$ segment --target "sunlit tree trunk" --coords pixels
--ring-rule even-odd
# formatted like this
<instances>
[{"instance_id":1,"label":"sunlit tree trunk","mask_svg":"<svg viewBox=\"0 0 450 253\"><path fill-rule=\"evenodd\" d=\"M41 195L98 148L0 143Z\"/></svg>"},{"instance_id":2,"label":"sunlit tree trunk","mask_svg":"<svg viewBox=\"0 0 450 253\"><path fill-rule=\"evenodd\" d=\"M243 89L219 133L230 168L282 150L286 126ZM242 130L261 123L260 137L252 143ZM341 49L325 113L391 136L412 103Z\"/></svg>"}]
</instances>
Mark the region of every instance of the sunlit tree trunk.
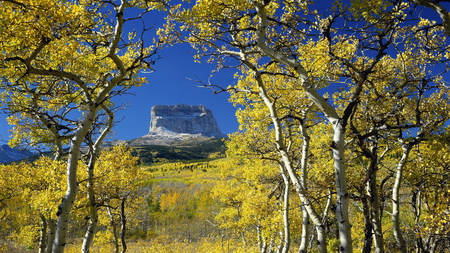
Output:
<instances>
[{"instance_id":1,"label":"sunlit tree trunk","mask_svg":"<svg viewBox=\"0 0 450 253\"><path fill-rule=\"evenodd\" d=\"M103 77L100 79L104 86L94 97L86 92L88 90L84 84L80 83L83 87L85 91L85 95L88 108L85 116L75 133L71 141L70 145L67 169L67 190L58 209L58 218L53 249L53 253L63 253L66 242L66 237L71 209L74 203L78 190L77 172L81 146L96 117L100 106L102 106L112 89L118 85L127 75L127 71L124 67L123 63L117 54L117 49L122 36L124 20L123 14L127 5L126 1L122 0L116 9L118 15L116 15L116 24L110 45L108 49L108 56L114 63L119 71L112 79L108 80Z\"/></svg>"},{"instance_id":2,"label":"sunlit tree trunk","mask_svg":"<svg viewBox=\"0 0 450 253\"><path fill-rule=\"evenodd\" d=\"M125 253L127 249L126 240L125 241L126 228L126 224L127 220L125 212L125 205L127 197L123 197L121 200L120 209L121 231L120 237L121 241L122 249L121 253Z\"/></svg>"},{"instance_id":3,"label":"sunlit tree trunk","mask_svg":"<svg viewBox=\"0 0 450 253\"><path fill-rule=\"evenodd\" d=\"M284 172L283 171L282 175L285 187L284 190L284 194L283 198L284 202L283 209L283 220L284 226L283 243L283 247L281 251L283 253L287 253L289 250L291 242L290 239L290 221L289 214L290 202L289 204L290 198L290 182L288 178Z\"/></svg>"},{"instance_id":4,"label":"sunlit tree trunk","mask_svg":"<svg viewBox=\"0 0 450 253\"><path fill-rule=\"evenodd\" d=\"M302 202L302 204L308 212L310 218L315 226L316 231L318 235L318 243L319 253L327 252L325 231L321 220L310 201L305 194L306 189L302 182L293 165L291 156L290 156L284 139L284 135L280 118L279 118L276 106L267 93L261 74L255 66L246 58L245 54L236 53L237 56L241 57L241 61L254 73L257 84L258 94L269 111L269 115L274 126L275 138L275 143L277 147L277 151L281 158L281 163L286 170L293 185Z\"/></svg>"},{"instance_id":5,"label":"sunlit tree trunk","mask_svg":"<svg viewBox=\"0 0 450 253\"><path fill-rule=\"evenodd\" d=\"M399 251L403 253L407 253L406 245L402 233L400 226L400 190L403 177L403 171L408 159L412 146L410 143L406 144L401 141L402 145L402 156L400 160L397 165L395 177L395 181L392 192L392 217L394 237L395 237Z\"/></svg>"},{"instance_id":6,"label":"sunlit tree trunk","mask_svg":"<svg viewBox=\"0 0 450 253\"><path fill-rule=\"evenodd\" d=\"M114 214L111 210L111 206L107 206L107 209L108 215L110 219L111 233L113 234L114 242L113 240L114 246L114 253L119 253L120 246L119 245L119 238L117 230Z\"/></svg>"},{"instance_id":7,"label":"sunlit tree trunk","mask_svg":"<svg viewBox=\"0 0 450 253\"><path fill-rule=\"evenodd\" d=\"M310 231L309 226L310 225L309 216L307 211L302 205L302 224L301 239L299 248L298 253L306 253L308 250L308 240L310 235Z\"/></svg>"},{"instance_id":8,"label":"sunlit tree trunk","mask_svg":"<svg viewBox=\"0 0 450 253\"><path fill-rule=\"evenodd\" d=\"M110 110L104 106L102 107L108 115L108 120L107 127L103 130L101 134L94 144L90 147L90 151L91 155L87 168L88 177L87 184L87 197L89 204L89 222L83 241L82 248L82 252L86 253L90 252L90 248L93 242L96 233L98 228L98 216L97 209L98 207L95 199L94 186L94 178L95 174L94 172L97 159L100 154L100 145L104 140L113 127L114 121L114 116L111 110Z\"/></svg>"},{"instance_id":9,"label":"sunlit tree trunk","mask_svg":"<svg viewBox=\"0 0 450 253\"><path fill-rule=\"evenodd\" d=\"M307 188L307 166L309 154L310 144L310 137L308 132L304 124L304 119L299 119L299 127L303 137L302 152L301 162L300 167L300 179L304 187ZM308 212L302 202L302 208L301 206L302 214L302 226L301 239L299 248L298 253L306 253L308 249L308 239L310 234L309 225L310 225L309 216ZM305 119L305 111L303 117Z\"/></svg>"},{"instance_id":10,"label":"sunlit tree trunk","mask_svg":"<svg viewBox=\"0 0 450 253\"><path fill-rule=\"evenodd\" d=\"M246 0L255 7L259 18L259 24L256 32L257 40L257 47L266 55L277 61L290 67L295 70L301 79L301 83L307 95L314 103L325 115L333 127L334 133L331 147L333 156L335 173L337 196L336 214L339 230L340 245L339 252L349 253L353 251L351 232L351 228L348 215L349 199L347 188L345 159L344 148L344 136L345 129L342 121L333 107L328 103L326 99L321 96L309 81L309 77L307 72L295 59L291 59L282 54L277 52L270 48L265 43L265 36L267 24L267 14L265 10L265 6L259 2L251 0ZM302 200L308 209L309 214L318 232L319 252L326 252L326 246L324 228L323 224L314 213L311 208L311 204L307 202L307 199L303 197ZM295 187L297 188L299 183L293 181ZM284 161L287 157L282 154Z\"/></svg>"},{"instance_id":11,"label":"sunlit tree trunk","mask_svg":"<svg viewBox=\"0 0 450 253\"><path fill-rule=\"evenodd\" d=\"M125 7L143 7L142 15L153 9L155 2L137 3L125 0L117 1L105 1L101 4L89 1L55 1L51 2L35 1L26 1L22 3L7 1L13 4L17 4L32 12L22 17L35 17L34 13L41 13L49 19L37 19L33 29L28 18L14 24L11 31L17 30L16 34L21 34L27 30L34 30L29 36L17 37L15 45L11 45L11 50L2 51L2 61L18 64L10 69L16 69L13 74L2 77L8 85L1 86L16 94L23 91L22 95L28 99L24 110L12 112L24 114L23 118L39 118L43 124L30 124L29 130L39 129L38 133L44 136L31 138L39 144L54 143L58 151L62 150L62 142L69 147L66 170L67 182L66 191L58 207L54 241L46 247L55 253L64 252L71 209L74 204L78 190L77 171L80 158L80 148L88 132L94 132L98 129L92 128L97 119L97 113L102 105L109 103L111 98L122 93L134 85L144 81L136 76L139 71L150 66L149 57L157 50L144 46L142 35L149 29L143 28L140 39L130 35L127 39L122 38ZM1 8L11 12L7 15L16 16L17 8ZM48 138L47 129L57 136L55 140ZM75 12L71 21L65 16ZM57 160L64 156L59 151L56 155ZM56 10L63 10L64 15L58 15ZM32 42L26 46L20 46L28 40ZM105 9L112 13L102 14ZM24 26L25 30L19 30L20 26ZM65 131L64 136L58 135ZM117 87L114 93L110 91ZM79 17L75 21L73 17ZM28 87L29 82L32 86Z\"/></svg>"},{"instance_id":12,"label":"sunlit tree trunk","mask_svg":"<svg viewBox=\"0 0 450 253\"><path fill-rule=\"evenodd\" d=\"M47 219L48 232L47 235L47 247L45 252L47 253L51 253L52 251L53 242L55 238L56 230L56 220L54 219Z\"/></svg>"},{"instance_id":13,"label":"sunlit tree trunk","mask_svg":"<svg viewBox=\"0 0 450 253\"><path fill-rule=\"evenodd\" d=\"M47 231L48 227L47 225L47 221L44 215L40 214L41 222L41 231L39 239L39 253L44 253L47 245L47 235L48 237Z\"/></svg>"},{"instance_id":14,"label":"sunlit tree trunk","mask_svg":"<svg viewBox=\"0 0 450 253\"><path fill-rule=\"evenodd\" d=\"M344 150L344 129L341 123L337 120L339 122L333 122L334 133L332 145L332 150L334 163L337 195L336 213L339 231L340 245L339 252L352 252L352 246L351 229L348 212L349 206L349 197L347 188L346 173L346 168L344 163L345 159Z\"/></svg>"},{"instance_id":15,"label":"sunlit tree trunk","mask_svg":"<svg viewBox=\"0 0 450 253\"><path fill-rule=\"evenodd\" d=\"M271 119L274 126L275 136L275 142L279 153L281 157L281 161L289 176L290 180L293 184L303 204L315 226L318 237L318 243L319 253L327 252L326 241L326 237L322 221L310 201L305 194L306 190L293 166L291 157L287 151L287 148L283 138L283 132L275 105L267 94L263 81L260 75L248 61L244 61L249 68L254 70L258 84L259 94L265 104L269 110Z\"/></svg>"},{"instance_id":16,"label":"sunlit tree trunk","mask_svg":"<svg viewBox=\"0 0 450 253\"><path fill-rule=\"evenodd\" d=\"M75 201L76 196L78 192L78 183L77 176L78 162L80 155L81 144L95 119L97 108L93 106L87 114L72 140L69 152L69 155L66 173L67 177L67 190L65 195L62 200L62 203L58 207L58 211L57 213L58 219L56 227L56 233L53 245L53 253L63 253L66 242L66 237L70 216L70 212Z\"/></svg>"},{"instance_id":17,"label":"sunlit tree trunk","mask_svg":"<svg viewBox=\"0 0 450 253\"><path fill-rule=\"evenodd\" d=\"M86 253L90 252L90 246L92 245L94 237L97 231L98 225L98 220L97 205L96 201L93 187L94 183L94 168L93 164L96 163L91 160L94 160L97 158L91 157L90 165L89 163L88 167L87 195L89 203L89 221L84 238L82 246L82 253ZM91 155L94 156L96 155Z\"/></svg>"}]
</instances>

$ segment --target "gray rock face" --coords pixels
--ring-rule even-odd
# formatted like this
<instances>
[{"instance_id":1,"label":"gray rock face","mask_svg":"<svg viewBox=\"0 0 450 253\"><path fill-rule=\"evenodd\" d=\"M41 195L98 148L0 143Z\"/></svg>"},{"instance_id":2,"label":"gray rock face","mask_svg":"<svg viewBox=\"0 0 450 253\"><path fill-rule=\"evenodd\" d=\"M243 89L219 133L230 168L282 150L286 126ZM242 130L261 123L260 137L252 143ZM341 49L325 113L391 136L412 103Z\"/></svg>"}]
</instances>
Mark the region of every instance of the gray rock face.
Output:
<instances>
[{"instance_id":1,"label":"gray rock face","mask_svg":"<svg viewBox=\"0 0 450 253\"><path fill-rule=\"evenodd\" d=\"M7 145L0 145L0 163L7 163L23 159L33 155L32 151L17 149L19 148L12 148Z\"/></svg>"},{"instance_id":2,"label":"gray rock face","mask_svg":"<svg viewBox=\"0 0 450 253\"><path fill-rule=\"evenodd\" d=\"M213 115L211 110L202 105L194 105L179 104L175 105L156 105L151 108L151 118L149 135L164 135L176 133L181 134L198 134L211 137L221 137L225 136L221 132L216 120Z\"/></svg>"}]
</instances>

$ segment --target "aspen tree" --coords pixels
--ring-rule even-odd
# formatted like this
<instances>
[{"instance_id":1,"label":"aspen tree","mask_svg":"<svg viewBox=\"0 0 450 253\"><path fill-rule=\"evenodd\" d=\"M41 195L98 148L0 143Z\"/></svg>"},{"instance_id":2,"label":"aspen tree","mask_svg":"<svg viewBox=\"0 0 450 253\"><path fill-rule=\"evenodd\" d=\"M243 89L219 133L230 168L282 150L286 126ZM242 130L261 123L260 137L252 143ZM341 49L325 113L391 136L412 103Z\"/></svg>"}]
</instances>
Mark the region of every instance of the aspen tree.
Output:
<instances>
[{"instance_id":1,"label":"aspen tree","mask_svg":"<svg viewBox=\"0 0 450 253\"><path fill-rule=\"evenodd\" d=\"M334 163L337 204L336 215L341 245L339 252L353 252L349 216L350 193L347 185L348 159L345 152L350 152L348 141L358 139L358 134L364 137L359 140L366 153L368 157L374 158L367 171L370 180L361 179L368 188L367 193L373 201L367 210L371 218L366 220L367 249L371 248L371 234L375 233L375 244L378 252L383 252L384 246L377 183L378 160L382 155L378 152L376 140L379 136L373 133L380 130L385 137L399 129L403 130L428 125L424 121L408 124L402 121L404 114L400 111L394 113L398 121L396 125L391 122L387 125L377 121L363 121L365 130L358 129L361 125L356 120L362 112L360 106L375 105L376 96L385 90L393 91L404 88L402 97L411 99L411 87L417 86L421 79L430 80L437 85L436 93L445 92L445 84L439 80L440 73L426 68L445 62L445 37L434 24L424 25L426 20L420 20L421 27L412 27L405 21L409 15L416 18L409 3L401 1L351 1L350 8L339 2L330 5L328 12L314 5L298 1L235 1L228 3L222 1L206 0L198 1L194 7L183 12L180 17L182 28L189 32L187 40L197 51L196 59L206 58L218 64L218 69L232 65L237 60L238 69L247 81L252 78L258 82L257 89L229 86L218 91L250 92L249 99L256 94L268 107L268 115L272 120L275 147L288 165L289 155L284 155L286 144L281 136L280 111L275 105L281 95L270 95L271 88L264 76L285 75L297 80L297 85L285 89L301 88L333 130L329 145ZM331 100L323 95L322 88L339 90ZM393 105L387 95L378 102ZM270 67L279 63L281 70L274 72ZM391 55L394 59L396 54L398 63L389 65ZM372 109L380 111L382 104L378 104ZM410 59L416 59L415 63L409 63ZM313 52L321 49L321 54ZM385 85L378 90L377 85ZM402 84L403 79L408 85Z\"/></svg>"},{"instance_id":2,"label":"aspen tree","mask_svg":"<svg viewBox=\"0 0 450 253\"><path fill-rule=\"evenodd\" d=\"M1 7L2 16L0 22L3 24L0 33L3 43L0 44L2 75L3 105L13 109L10 122L16 125L12 144L16 144L19 139L27 138L31 144L47 143L52 145L68 144L69 148L67 159L67 190L58 208L55 241L54 239L52 252L63 252L66 240L71 209L76 199L78 188L77 172L80 155L80 149L86 137L92 130L98 114L111 105L109 100L132 87L145 83L145 79L138 77L138 72L152 66L151 56L155 54L156 45L145 45L143 36L149 29L144 25L140 34L132 33L126 34L124 30L131 20L140 19L144 13L154 10L163 10L166 6L164 1L148 1L144 2L123 0L102 2L90 1L61 1L45 0L43 1L4 1ZM142 12L135 17L126 14L131 7L141 8ZM23 128L18 127L23 122L31 122Z\"/></svg>"}]
</instances>

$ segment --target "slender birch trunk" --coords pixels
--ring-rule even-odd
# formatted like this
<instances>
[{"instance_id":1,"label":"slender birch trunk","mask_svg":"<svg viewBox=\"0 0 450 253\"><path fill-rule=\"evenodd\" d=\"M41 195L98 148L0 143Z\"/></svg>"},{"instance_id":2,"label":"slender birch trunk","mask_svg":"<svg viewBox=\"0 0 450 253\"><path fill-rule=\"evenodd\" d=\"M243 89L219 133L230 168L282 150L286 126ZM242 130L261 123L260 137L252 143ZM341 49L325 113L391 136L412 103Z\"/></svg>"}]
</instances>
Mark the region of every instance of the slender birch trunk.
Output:
<instances>
[{"instance_id":1,"label":"slender birch trunk","mask_svg":"<svg viewBox=\"0 0 450 253\"><path fill-rule=\"evenodd\" d=\"M245 66L252 70L255 75L259 92L258 93L261 98L268 109L271 120L274 126L275 136L275 142L278 152L281 157L281 162L286 170L293 185L303 204L315 226L318 236L318 243L319 253L327 252L325 230L322 221L305 193L306 190L299 177L292 163L292 159L289 154L285 142L280 117L279 119L277 109L274 103L268 95L263 81L261 75L256 67L251 62L247 60L245 54L237 54Z\"/></svg>"},{"instance_id":2,"label":"slender birch trunk","mask_svg":"<svg viewBox=\"0 0 450 253\"><path fill-rule=\"evenodd\" d=\"M304 119L308 110L303 112L303 118L299 120L299 127L301 134L302 132L303 139L302 152L302 156L300 166L300 179L302 183L304 188L307 189L307 165L309 154L310 141L310 137L308 132L304 124ZM306 209L302 203L302 225L301 240L298 252L301 253L306 253L308 249L308 238L310 233L309 228L310 223L309 220L309 215ZM323 222L323 216L322 219Z\"/></svg>"},{"instance_id":3,"label":"slender birch trunk","mask_svg":"<svg viewBox=\"0 0 450 253\"><path fill-rule=\"evenodd\" d=\"M111 207L107 206L107 211L110 219L110 223L112 231L112 232L114 239L114 253L119 253L119 247L120 249L119 242L119 237L117 233L117 229L115 221L113 212L111 211Z\"/></svg>"},{"instance_id":4,"label":"slender birch trunk","mask_svg":"<svg viewBox=\"0 0 450 253\"><path fill-rule=\"evenodd\" d=\"M90 163L88 166L87 196L89 203L89 223L84 236L81 252L86 253L90 253L90 246L92 245L94 237L97 231L98 225L98 221L97 204L95 200L95 196L93 187L94 185L94 167ZM91 161L97 159L92 157L91 157Z\"/></svg>"},{"instance_id":5,"label":"slender birch trunk","mask_svg":"<svg viewBox=\"0 0 450 253\"><path fill-rule=\"evenodd\" d=\"M267 14L265 10L265 6L260 2L252 0L246 0L255 7L259 20L259 24L256 31L257 41L257 47L266 55L275 60L292 68L299 76L301 80L301 84L307 95L324 114L333 127L334 131L333 137L332 148L336 181L337 199L336 213L339 230L340 245L339 252L351 253L353 250L351 232L351 228L348 215L349 197L347 188L345 159L344 148L344 134L345 130L343 121L338 115L335 109L329 104L325 98L321 96L309 81L309 77L307 71L294 59L289 58L284 55L277 52L267 46L265 42L265 36L267 24ZM310 203L304 201L318 233L319 247L320 252L326 252L326 245L325 241L319 241L324 238L324 233L323 224L314 213ZM293 182L294 186L300 190L302 190L298 182ZM302 201L307 200L304 195ZM283 160L287 157L282 154ZM291 179L296 176L292 175Z\"/></svg>"},{"instance_id":6,"label":"slender birch trunk","mask_svg":"<svg viewBox=\"0 0 450 253\"><path fill-rule=\"evenodd\" d=\"M349 220L349 197L347 188L346 173L346 167L344 163L345 159L344 152L344 129L342 124L338 121L333 123L334 125L334 133L332 145L332 150L334 162L336 184L337 196L336 213L339 231L340 245L339 252L345 252L349 253L353 251L352 245L351 228Z\"/></svg>"},{"instance_id":7,"label":"slender birch trunk","mask_svg":"<svg viewBox=\"0 0 450 253\"><path fill-rule=\"evenodd\" d=\"M82 124L73 137L69 152L69 155L66 173L67 177L67 190L65 195L62 200L62 203L58 206L56 232L55 239L53 243L53 253L63 253L66 242L66 238L70 216L70 213L78 192L78 182L77 177L78 161L80 156L80 152L81 145L95 118L97 111L94 106L87 114Z\"/></svg>"},{"instance_id":8,"label":"slender birch trunk","mask_svg":"<svg viewBox=\"0 0 450 253\"><path fill-rule=\"evenodd\" d=\"M105 75L98 80L103 84L103 88L94 96L90 94L88 89L83 81L77 77L78 83L83 89L87 106L85 115L79 127L75 132L74 136L71 140L67 165L67 190L61 204L59 205L57 214L58 218L56 229L55 239L53 243L53 253L63 253L66 242L66 237L71 209L74 203L78 192L77 169L81 151L80 148L97 115L98 110L106 100L112 89L118 85L126 77L127 72L122 61L118 56L116 51L122 36L124 20L124 11L127 4L125 0L121 0L119 5L115 8L117 13L116 18L116 24L110 45L108 49L108 56L114 63L118 71L112 79L108 80L109 75Z\"/></svg>"},{"instance_id":9,"label":"slender birch trunk","mask_svg":"<svg viewBox=\"0 0 450 253\"><path fill-rule=\"evenodd\" d=\"M90 248L93 242L96 233L98 228L98 219L97 204L95 199L94 186L95 166L98 158L100 154L100 146L103 141L111 130L113 126L114 122L114 114L105 106L101 106L108 115L109 118L107 127L103 130L101 134L91 148L91 154L89 162L87 168L88 175L87 186L87 198L89 202L89 222L83 241L82 248L82 252L86 253L90 252Z\"/></svg>"},{"instance_id":10,"label":"slender birch trunk","mask_svg":"<svg viewBox=\"0 0 450 253\"><path fill-rule=\"evenodd\" d=\"M308 239L310 234L309 227L310 224L309 217L307 210L302 206L302 223L301 240L299 248L298 253L306 253L308 250Z\"/></svg>"},{"instance_id":11,"label":"slender birch trunk","mask_svg":"<svg viewBox=\"0 0 450 253\"><path fill-rule=\"evenodd\" d=\"M126 197L124 197L121 199L120 212L121 228L121 232L120 236L122 249L121 253L125 253L127 249L127 246L125 238L126 230L126 224L127 220L125 212L125 209Z\"/></svg>"},{"instance_id":12,"label":"slender birch trunk","mask_svg":"<svg viewBox=\"0 0 450 253\"><path fill-rule=\"evenodd\" d=\"M47 235L47 247L45 253L51 253L52 251L53 242L55 238L56 232L56 220L54 219L47 219L48 232Z\"/></svg>"},{"instance_id":13,"label":"slender birch trunk","mask_svg":"<svg viewBox=\"0 0 450 253\"><path fill-rule=\"evenodd\" d=\"M257 81L259 90L259 94L262 99L270 112L270 116L272 120L274 126L276 143L278 151L282 159L282 163L288 174L291 181L295 187L296 191L300 198L315 226L318 236L318 244L319 252L323 253L327 252L326 242L326 238L324 228L322 221L317 213L314 208L311 202L308 198L305 193L306 190L293 166L291 158L287 151L287 148L283 136L283 132L280 121L275 105L267 94L263 81L260 75L257 71L251 64L246 61L244 61L249 68L253 69L256 76Z\"/></svg>"},{"instance_id":14,"label":"slender birch trunk","mask_svg":"<svg viewBox=\"0 0 450 253\"><path fill-rule=\"evenodd\" d=\"M287 253L289 250L291 242L290 239L290 220L289 216L290 200L290 183L289 179L283 171L282 175L285 187L283 201L284 199L283 212L284 233L283 240L283 247L281 251L283 253Z\"/></svg>"},{"instance_id":15,"label":"slender birch trunk","mask_svg":"<svg viewBox=\"0 0 450 253\"><path fill-rule=\"evenodd\" d=\"M47 229L48 229L47 220L44 215L40 214L41 222L41 231L39 239L39 248L38 252L40 253L44 253L47 246L47 236L48 238Z\"/></svg>"},{"instance_id":16,"label":"slender birch trunk","mask_svg":"<svg viewBox=\"0 0 450 253\"><path fill-rule=\"evenodd\" d=\"M402 157L397 165L395 177L395 182L393 187L392 198L392 220L393 224L394 236L396 240L399 251L403 253L407 253L406 245L400 227L400 194L399 194L402 181L403 177L403 171L408 159L412 146L410 143L406 144L401 141L402 145Z\"/></svg>"}]
</instances>

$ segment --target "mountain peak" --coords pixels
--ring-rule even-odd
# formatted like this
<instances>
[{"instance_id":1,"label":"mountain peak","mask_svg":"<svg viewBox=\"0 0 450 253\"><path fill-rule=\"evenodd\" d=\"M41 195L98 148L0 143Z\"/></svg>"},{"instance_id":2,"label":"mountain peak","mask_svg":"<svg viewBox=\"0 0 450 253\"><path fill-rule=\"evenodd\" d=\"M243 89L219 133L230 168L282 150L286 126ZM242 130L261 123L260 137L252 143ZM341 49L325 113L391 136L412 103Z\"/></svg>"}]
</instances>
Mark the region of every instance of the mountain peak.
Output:
<instances>
[{"instance_id":1,"label":"mountain peak","mask_svg":"<svg viewBox=\"0 0 450 253\"><path fill-rule=\"evenodd\" d=\"M202 105L197 105L177 104L175 105L156 105L151 108L151 118L149 134L147 135L161 135L192 134L196 135L198 134L209 137L224 137L211 110Z\"/></svg>"}]
</instances>

